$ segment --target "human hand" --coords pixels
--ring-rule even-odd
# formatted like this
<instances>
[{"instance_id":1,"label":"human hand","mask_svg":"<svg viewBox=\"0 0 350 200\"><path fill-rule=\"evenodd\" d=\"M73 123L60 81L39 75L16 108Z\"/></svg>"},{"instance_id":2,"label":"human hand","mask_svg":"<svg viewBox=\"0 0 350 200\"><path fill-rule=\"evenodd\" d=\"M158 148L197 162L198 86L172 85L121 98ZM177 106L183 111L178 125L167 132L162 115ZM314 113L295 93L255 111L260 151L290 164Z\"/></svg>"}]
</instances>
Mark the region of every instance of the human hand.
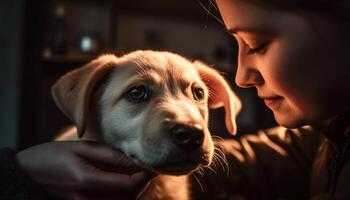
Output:
<instances>
[{"instance_id":1,"label":"human hand","mask_svg":"<svg viewBox=\"0 0 350 200\"><path fill-rule=\"evenodd\" d=\"M143 171L129 160L125 155L106 146L94 142L80 141L64 141L62 142L52 142L34 146L17 153L16 158L21 168L37 183L51 194L64 199L82 199L86 200L103 199L115 199L122 200L135 199L146 186L149 181L154 177L154 174Z\"/></svg>"}]
</instances>

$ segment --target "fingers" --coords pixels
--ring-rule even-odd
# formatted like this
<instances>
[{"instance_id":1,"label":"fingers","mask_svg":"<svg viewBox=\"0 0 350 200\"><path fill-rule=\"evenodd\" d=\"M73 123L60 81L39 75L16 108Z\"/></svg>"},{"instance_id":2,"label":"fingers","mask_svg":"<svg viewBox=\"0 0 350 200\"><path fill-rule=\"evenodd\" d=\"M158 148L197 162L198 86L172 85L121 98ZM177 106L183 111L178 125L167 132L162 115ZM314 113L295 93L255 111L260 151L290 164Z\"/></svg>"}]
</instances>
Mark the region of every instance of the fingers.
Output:
<instances>
[{"instance_id":1,"label":"fingers","mask_svg":"<svg viewBox=\"0 0 350 200\"><path fill-rule=\"evenodd\" d=\"M85 141L80 141L76 149L76 153L87 160L91 161L91 165L92 164L98 167L107 171L111 171L127 173L133 173L141 169L131 161L126 155L119 151L111 148L105 145L100 144L95 142Z\"/></svg>"},{"instance_id":2,"label":"fingers","mask_svg":"<svg viewBox=\"0 0 350 200\"><path fill-rule=\"evenodd\" d=\"M75 149L78 154L88 159L94 160L98 162L102 162L107 163L113 162L113 160L116 153L118 157L119 156L125 156L119 151L117 151L105 145L90 141L78 141L77 144L76 149Z\"/></svg>"},{"instance_id":3,"label":"fingers","mask_svg":"<svg viewBox=\"0 0 350 200\"><path fill-rule=\"evenodd\" d=\"M101 190L105 191L112 190L127 191L131 192L137 190L147 184L154 176L144 172L138 172L134 174L130 175L103 171L96 168L93 173L89 173L82 175L82 179L84 179L79 182L83 183L86 188L92 188L95 190Z\"/></svg>"},{"instance_id":4,"label":"fingers","mask_svg":"<svg viewBox=\"0 0 350 200\"><path fill-rule=\"evenodd\" d=\"M122 153L114 150L107 146L93 142L81 141L66 141L62 142L53 142L40 145L28 149L17 155L17 159L21 161L23 167L32 178L36 182L52 194L68 197L65 199L94 199L115 199L116 196L119 199L135 199L139 193L155 175L150 173L142 172L139 168L136 174L132 169L137 167ZM92 193L92 195L87 194Z\"/></svg>"},{"instance_id":5,"label":"fingers","mask_svg":"<svg viewBox=\"0 0 350 200\"><path fill-rule=\"evenodd\" d=\"M73 184L69 187L65 187L67 192L61 195L67 195L69 199L73 199L70 197L74 196L74 199L83 199L87 200L94 199L114 199L110 197L118 197L118 199L136 199L137 195L145 188L151 179L155 177L155 174L148 173L142 172L138 172L131 175L110 172L104 171L89 164L84 160L82 159L73 165L80 170L75 172L76 178L72 180Z\"/></svg>"},{"instance_id":6,"label":"fingers","mask_svg":"<svg viewBox=\"0 0 350 200\"><path fill-rule=\"evenodd\" d=\"M122 172L106 171L97 166L92 164L88 161L82 158L80 158L72 165L76 174L77 180L76 179L77 185L83 186L80 188L90 188L102 190L109 190L118 188L121 190L130 191L143 186L155 176L155 174L143 172L132 173L130 174L126 174ZM80 169L75 171L74 169Z\"/></svg>"}]
</instances>

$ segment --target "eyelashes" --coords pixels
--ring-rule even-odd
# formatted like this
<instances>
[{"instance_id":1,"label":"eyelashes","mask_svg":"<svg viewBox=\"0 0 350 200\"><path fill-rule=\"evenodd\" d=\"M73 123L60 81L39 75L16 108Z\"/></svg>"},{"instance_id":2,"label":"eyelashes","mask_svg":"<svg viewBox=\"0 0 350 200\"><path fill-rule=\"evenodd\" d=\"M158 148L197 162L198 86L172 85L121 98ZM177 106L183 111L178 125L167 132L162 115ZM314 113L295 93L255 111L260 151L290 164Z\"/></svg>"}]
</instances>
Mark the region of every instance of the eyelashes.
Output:
<instances>
[{"instance_id":1,"label":"eyelashes","mask_svg":"<svg viewBox=\"0 0 350 200\"><path fill-rule=\"evenodd\" d=\"M239 39L232 35L231 35L237 43L239 47L240 48L245 47L246 51L244 52L248 55L262 54L266 53L268 44L270 42L266 42L262 43L254 48L250 48L247 42L246 43L243 39Z\"/></svg>"},{"instance_id":2,"label":"eyelashes","mask_svg":"<svg viewBox=\"0 0 350 200\"><path fill-rule=\"evenodd\" d=\"M262 54L264 54L266 52L267 48L267 43L264 43L255 48L248 48L248 50L246 52L247 55Z\"/></svg>"}]
</instances>

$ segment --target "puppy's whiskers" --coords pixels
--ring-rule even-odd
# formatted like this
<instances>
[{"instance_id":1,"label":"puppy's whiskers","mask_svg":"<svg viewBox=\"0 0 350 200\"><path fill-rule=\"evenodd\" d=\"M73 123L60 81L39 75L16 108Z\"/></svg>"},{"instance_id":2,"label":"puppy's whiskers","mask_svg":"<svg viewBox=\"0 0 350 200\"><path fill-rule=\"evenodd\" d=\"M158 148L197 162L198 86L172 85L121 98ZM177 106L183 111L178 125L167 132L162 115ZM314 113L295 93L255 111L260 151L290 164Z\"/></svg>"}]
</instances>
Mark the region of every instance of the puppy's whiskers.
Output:
<instances>
[{"instance_id":1,"label":"puppy's whiskers","mask_svg":"<svg viewBox=\"0 0 350 200\"><path fill-rule=\"evenodd\" d=\"M202 184L199 179L196 175L195 173L191 174L193 175L193 177L199 185L202 191L203 193L204 191L204 189Z\"/></svg>"},{"instance_id":2,"label":"puppy's whiskers","mask_svg":"<svg viewBox=\"0 0 350 200\"><path fill-rule=\"evenodd\" d=\"M214 144L214 152L212 164L208 166L201 166L192 173L191 176L193 176L194 180L198 183L202 191L204 192L204 188L203 185L197 175L199 175L203 177L206 169L210 170L211 171L215 174L217 174L217 170L219 169L219 165L223 171L226 172L227 172L227 177L229 173L228 163L225 155L219 144Z\"/></svg>"},{"instance_id":3,"label":"puppy's whiskers","mask_svg":"<svg viewBox=\"0 0 350 200\"><path fill-rule=\"evenodd\" d=\"M212 138L214 142L214 149L213 160L210 166L201 166L192 173L195 177L195 174L199 174L199 175L203 176L205 172L205 170L209 170L215 174L217 174L217 170L221 169L224 172L226 172L226 175L229 176L229 167L227 159L223 150L223 149L218 141L223 141L224 139L218 136L212 136Z\"/></svg>"},{"instance_id":4,"label":"puppy's whiskers","mask_svg":"<svg viewBox=\"0 0 350 200\"><path fill-rule=\"evenodd\" d=\"M225 173L226 171L227 177L229 174L229 165L224 151L219 141L223 141L224 139L218 136L212 136L214 144L214 152L213 159L214 163L215 161L219 162L222 167L222 169Z\"/></svg>"},{"instance_id":5,"label":"puppy's whiskers","mask_svg":"<svg viewBox=\"0 0 350 200\"><path fill-rule=\"evenodd\" d=\"M218 162L217 163L219 164L215 165L217 168L219 165L224 173L225 171L228 177L229 171L229 169L228 162L227 162L225 154L223 153L221 149L216 147L216 148L214 152L213 159L213 163L214 163Z\"/></svg>"},{"instance_id":6,"label":"puppy's whiskers","mask_svg":"<svg viewBox=\"0 0 350 200\"><path fill-rule=\"evenodd\" d=\"M214 150L213 159L211 165L207 166L202 166L195 171L195 173L202 175L204 174L204 170L207 169L211 171L216 174L217 174L217 170L221 170L226 173L227 176L229 176L229 167L227 159L223 150L221 146L217 141L219 141L224 140L224 139L218 136L212 136L214 143Z\"/></svg>"}]
</instances>

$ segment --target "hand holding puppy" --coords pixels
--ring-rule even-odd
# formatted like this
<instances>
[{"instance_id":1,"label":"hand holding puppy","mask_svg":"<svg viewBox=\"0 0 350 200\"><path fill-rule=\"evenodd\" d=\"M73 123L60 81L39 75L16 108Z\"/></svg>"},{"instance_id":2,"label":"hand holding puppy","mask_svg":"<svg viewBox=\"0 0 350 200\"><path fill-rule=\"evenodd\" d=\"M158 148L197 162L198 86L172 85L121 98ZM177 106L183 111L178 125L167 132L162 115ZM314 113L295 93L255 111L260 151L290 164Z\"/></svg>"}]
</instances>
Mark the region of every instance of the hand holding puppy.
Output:
<instances>
[{"instance_id":1,"label":"hand holding puppy","mask_svg":"<svg viewBox=\"0 0 350 200\"><path fill-rule=\"evenodd\" d=\"M136 199L139 193L144 189L147 184L155 175L142 171L136 166L121 153L103 145L94 142L80 141L66 141L64 142L52 142L34 146L20 152L16 155L16 159L23 170L37 183L51 194L66 199L114 199L118 196L118 199Z\"/></svg>"}]
</instances>

